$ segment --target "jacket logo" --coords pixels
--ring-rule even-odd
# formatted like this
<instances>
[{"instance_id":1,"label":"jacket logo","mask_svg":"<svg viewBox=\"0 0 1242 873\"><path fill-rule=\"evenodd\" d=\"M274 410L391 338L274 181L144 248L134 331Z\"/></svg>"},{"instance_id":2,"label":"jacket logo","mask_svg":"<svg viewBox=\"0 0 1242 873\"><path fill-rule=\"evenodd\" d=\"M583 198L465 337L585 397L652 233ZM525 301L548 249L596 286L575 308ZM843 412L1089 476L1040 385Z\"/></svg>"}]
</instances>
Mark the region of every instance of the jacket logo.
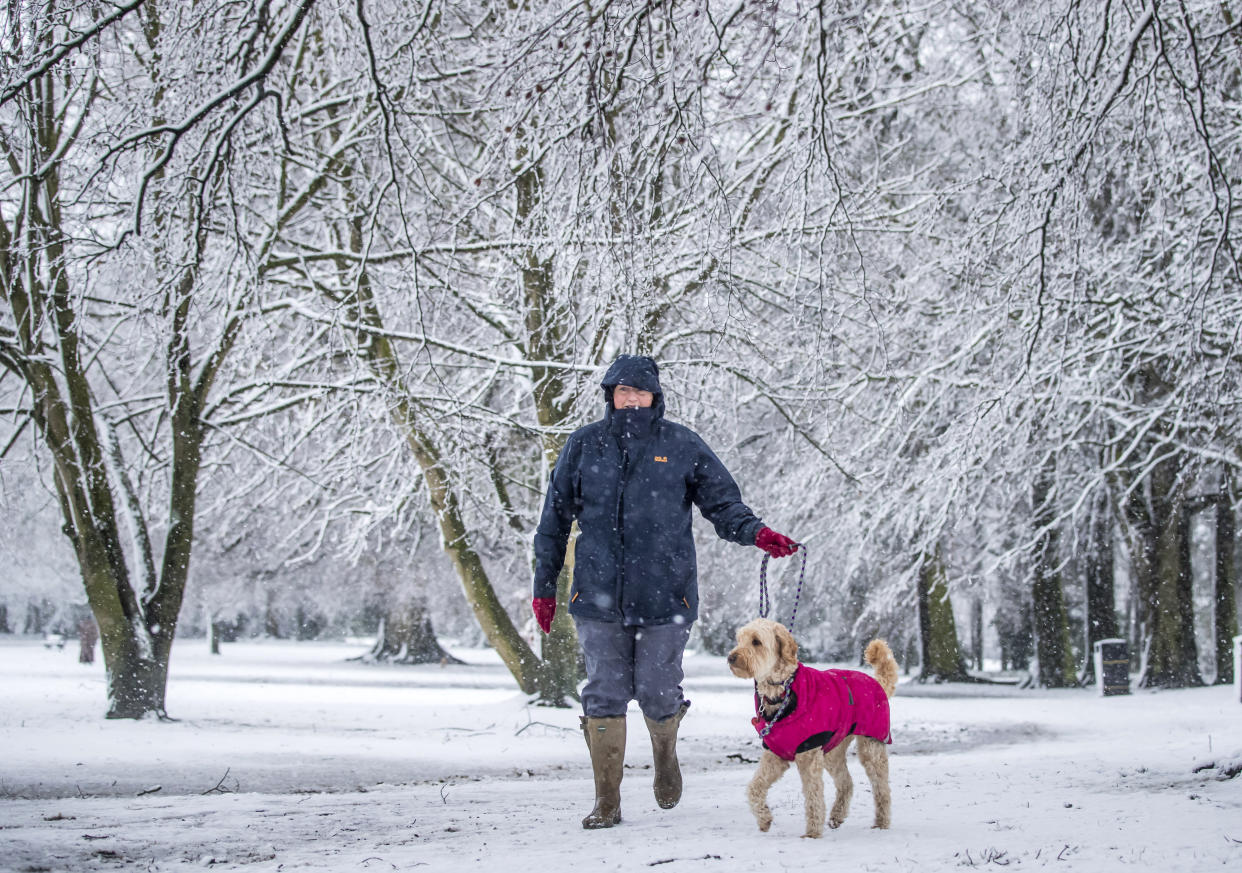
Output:
<instances>
[{"instance_id":1,"label":"jacket logo","mask_svg":"<svg viewBox=\"0 0 1242 873\"><path fill-rule=\"evenodd\" d=\"M663 463L667 463L668 460L667 456L654 456L654 461Z\"/></svg>"}]
</instances>

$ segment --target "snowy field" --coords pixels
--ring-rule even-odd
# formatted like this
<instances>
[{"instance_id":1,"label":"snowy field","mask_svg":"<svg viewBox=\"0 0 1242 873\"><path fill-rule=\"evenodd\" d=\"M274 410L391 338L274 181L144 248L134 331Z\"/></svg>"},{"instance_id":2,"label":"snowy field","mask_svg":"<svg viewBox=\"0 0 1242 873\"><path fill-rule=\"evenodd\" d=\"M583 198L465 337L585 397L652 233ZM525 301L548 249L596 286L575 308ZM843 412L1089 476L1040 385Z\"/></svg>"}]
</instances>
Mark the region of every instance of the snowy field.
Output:
<instances>
[{"instance_id":1,"label":"snowy field","mask_svg":"<svg viewBox=\"0 0 1242 873\"><path fill-rule=\"evenodd\" d=\"M73 642L62 651L45 649L36 639L0 638L0 869L18 871L169 870L325 871L452 870L556 871L657 869L663 871L955 871L970 867L1081 871L1197 871L1242 869L1242 778L1217 779L1222 768L1242 758L1242 709L1231 687L1100 697L1089 691L1028 691L986 686L900 687L893 704L893 828L874 832L869 787L851 753L857 790L850 820L820 840L805 840L797 775L791 771L772 791L773 829L758 833L743 796L758 753L749 684L730 675L719 657L688 656L686 692L694 704L682 727L684 801L671 812L658 809L651 795L650 746L638 711L631 711L622 826L588 833L578 826L594 795L576 711L530 707L490 651L455 650L467 667L376 667L348 661L366 645L239 642L213 658L202 640L183 641L175 647L167 701L175 723L104 721L103 665L79 666Z\"/></svg>"}]
</instances>

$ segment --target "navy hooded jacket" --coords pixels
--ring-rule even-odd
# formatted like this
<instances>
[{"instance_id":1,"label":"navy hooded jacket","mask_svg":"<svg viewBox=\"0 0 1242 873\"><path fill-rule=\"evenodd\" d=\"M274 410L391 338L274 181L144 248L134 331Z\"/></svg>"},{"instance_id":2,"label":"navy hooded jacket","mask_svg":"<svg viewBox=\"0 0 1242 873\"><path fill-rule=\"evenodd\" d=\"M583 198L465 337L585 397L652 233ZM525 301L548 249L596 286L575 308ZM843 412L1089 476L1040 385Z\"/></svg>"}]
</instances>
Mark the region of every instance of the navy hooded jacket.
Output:
<instances>
[{"instance_id":1,"label":"navy hooded jacket","mask_svg":"<svg viewBox=\"0 0 1242 873\"><path fill-rule=\"evenodd\" d=\"M763 524L741 500L740 490L724 466L695 432L664 419L664 402L654 359L624 354L611 365L602 382L606 403L605 417L570 434L554 468L535 538L536 567L533 591L535 597L554 597L573 520L579 521L569 609L572 615L589 620L620 622L627 625L690 624L698 615L697 569L692 531L692 504L713 524L720 538L751 546ZM613 388L620 383L655 394L651 408L615 410L612 401Z\"/></svg>"}]
</instances>

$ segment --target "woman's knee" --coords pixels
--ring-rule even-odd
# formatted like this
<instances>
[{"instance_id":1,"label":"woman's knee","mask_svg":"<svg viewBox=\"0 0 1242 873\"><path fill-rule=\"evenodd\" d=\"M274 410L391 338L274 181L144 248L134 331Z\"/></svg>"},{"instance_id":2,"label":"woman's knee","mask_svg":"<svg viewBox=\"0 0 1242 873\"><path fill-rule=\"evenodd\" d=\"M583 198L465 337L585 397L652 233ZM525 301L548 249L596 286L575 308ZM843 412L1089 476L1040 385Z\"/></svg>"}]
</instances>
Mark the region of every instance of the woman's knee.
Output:
<instances>
[{"instance_id":1,"label":"woman's knee","mask_svg":"<svg viewBox=\"0 0 1242 873\"><path fill-rule=\"evenodd\" d=\"M682 689L679 683L670 685L647 683L642 683L636 689L636 698L641 710L646 717L654 721L663 721L675 715L683 704L683 698Z\"/></svg>"}]
</instances>

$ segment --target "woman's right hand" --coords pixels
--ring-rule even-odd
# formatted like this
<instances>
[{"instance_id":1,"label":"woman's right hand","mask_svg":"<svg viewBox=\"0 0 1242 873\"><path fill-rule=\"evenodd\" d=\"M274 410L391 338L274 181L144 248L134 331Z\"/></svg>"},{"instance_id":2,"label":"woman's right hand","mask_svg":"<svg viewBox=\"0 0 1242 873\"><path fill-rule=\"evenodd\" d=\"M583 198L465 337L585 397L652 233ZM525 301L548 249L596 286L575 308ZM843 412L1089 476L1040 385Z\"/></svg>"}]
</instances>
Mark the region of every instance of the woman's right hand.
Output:
<instances>
[{"instance_id":1,"label":"woman's right hand","mask_svg":"<svg viewBox=\"0 0 1242 873\"><path fill-rule=\"evenodd\" d=\"M535 597L532 601L532 606L537 623L541 629L545 634L550 633L551 626L556 610L556 601L555 597Z\"/></svg>"}]
</instances>

